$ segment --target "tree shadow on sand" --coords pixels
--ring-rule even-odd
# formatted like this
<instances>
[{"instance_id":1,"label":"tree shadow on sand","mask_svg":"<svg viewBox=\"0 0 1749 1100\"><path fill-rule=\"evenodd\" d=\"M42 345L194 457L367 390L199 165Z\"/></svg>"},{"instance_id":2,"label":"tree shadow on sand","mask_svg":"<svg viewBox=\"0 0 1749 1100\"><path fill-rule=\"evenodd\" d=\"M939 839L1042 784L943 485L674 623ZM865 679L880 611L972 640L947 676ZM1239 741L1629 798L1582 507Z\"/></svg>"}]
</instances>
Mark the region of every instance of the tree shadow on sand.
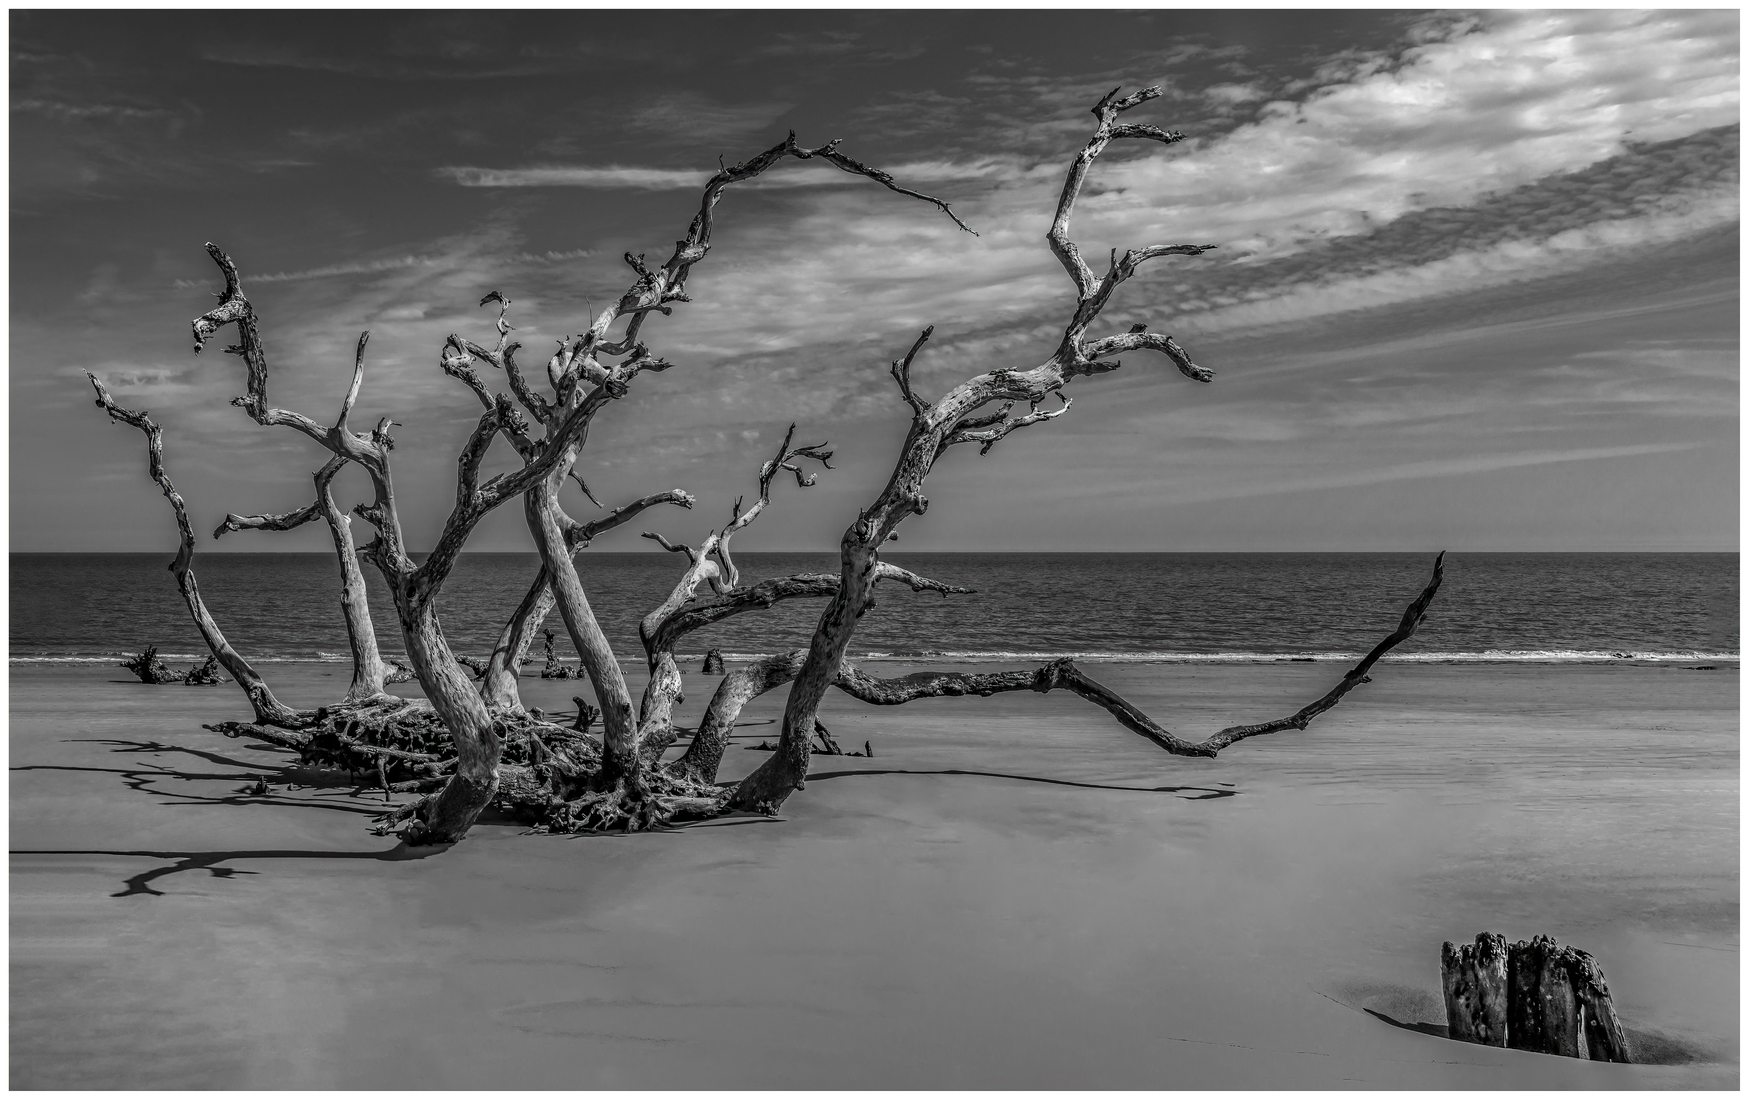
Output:
<instances>
[{"instance_id":1,"label":"tree shadow on sand","mask_svg":"<svg viewBox=\"0 0 1749 1100\"><path fill-rule=\"evenodd\" d=\"M117 775L130 790L161 796L159 805L262 806L320 810L374 816L382 812L382 804L360 804L273 794L266 784L277 784L286 789L352 791L355 797L370 789L342 781L342 773L289 762L285 764L239 760L213 751L161 742L108 739L68 739L76 742L110 746L109 753L138 754L176 753L235 771L185 770L157 763L122 769L75 765L21 765L9 769L14 772L61 772ZM204 870L217 879L261 873L222 865L234 860L311 859L398 861L418 859L446 850L447 845L411 849L401 844L379 851L338 851L278 849L211 851L13 849L11 856L95 856L168 860L167 864L127 877L113 897L164 896L149 884L177 872ZM240 781L248 785L224 795L164 791L156 785L167 780L194 782Z\"/></svg>"},{"instance_id":2,"label":"tree shadow on sand","mask_svg":"<svg viewBox=\"0 0 1749 1100\"><path fill-rule=\"evenodd\" d=\"M122 890L110 895L117 898L142 895L164 896L163 892L150 886L150 882L185 871L206 870L214 877L229 878L239 875L252 875L260 872L219 865L234 860L295 859L340 860L363 860L393 862L421 859L447 849L448 845L409 849L404 843L388 850L362 852L280 849L189 852L141 850L95 850L33 849L11 850L11 856L89 856L169 860L168 864L127 877Z\"/></svg>"},{"instance_id":3,"label":"tree shadow on sand","mask_svg":"<svg viewBox=\"0 0 1749 1100\"><path fill-rule=\"evenodd\" d=\"M350 797L362 797L374 788L354 781L342 781L343 773L294 763L282 764L239 760L206 750L160 742L105 739L69 739L86 743L112 746L110 753L131 754L175 753L237 770L226 772L184 770L154 763L131 768L113 768L78 765L38 764L13 766L11 772L55 772L117 775L130 790L162 796L161 805L272 806L327 810L375 816L383 811L380 806L364 805L277 796L268 789L273 783L288 789L346 791ZM192 782L240 781L248 785L230 794L218 795L165 791L154 785L165 780Z\"/></svg>"},{"instance_id":4,"label":"tree shadow on sand","mask_svg":"<svg viewBox=\"0 0 1749 1100\"><path fill-rule=\"evenodd\" d=\"M984 777L1089 789L1147 793L1168 793L1192 800L1202 800L1236 796L1239 792L1235 789L1184 785L1172 786L1140 787L1082 782L1045 777L962 769L899 769L893 768L811 773L806 776L809 782L852 777L891 775L944 775Z\"/></svg>"}]
</instances>

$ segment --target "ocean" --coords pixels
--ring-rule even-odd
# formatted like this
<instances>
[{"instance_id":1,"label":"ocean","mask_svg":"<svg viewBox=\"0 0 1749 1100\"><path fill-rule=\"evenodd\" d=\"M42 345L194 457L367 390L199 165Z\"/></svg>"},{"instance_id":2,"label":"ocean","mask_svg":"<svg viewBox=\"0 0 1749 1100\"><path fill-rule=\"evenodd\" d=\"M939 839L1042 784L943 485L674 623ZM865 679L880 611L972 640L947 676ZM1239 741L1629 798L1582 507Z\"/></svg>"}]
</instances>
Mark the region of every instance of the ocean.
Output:
<instances>
[{"instance_id":1,"label":"ocean","mask_svg":"<svg viewBox=\"0 0 1749 1100\"><path fill-rule=\"evenodd\" d=\"M850 650L857 660L1037 661L1061 655L1129 662L1234 662L1352 658L1387 634L1428 577L1433 554L1378 553L1180 554L1126 553L893 553L886 559L937 580L976 588L975 594L946 597L883 585ZM1466 553L1448 555L1444 585L1421 631L1388 659L1442 662L1735 661L1739 650L1738 554ZM111 661L154 644L171 661L202 659L206 651L167 569L172 554L10 554L10 661L73 663ZM338 601L338 567L331 554L200 554L193 563L203 596L231 642L251 661L346 661L347 647ZM445 633L458 654L483 655L539 568L535 554L466 554L440 596ZM671 590L681 561L670 553L585 553L578 561L597 614L622 660L638 661L637 622ZM730 660L806 646L823 602L799 600L698 631L683 645L688 660L715 646ZM836 555L821 553L737 553L745 582L803 571L836 572ZM404 652L392 608L373 569L365 567L380 644L386 656ZM556 614L549 618L562 658L575 659Z\"/></svg>"}]
</instances>

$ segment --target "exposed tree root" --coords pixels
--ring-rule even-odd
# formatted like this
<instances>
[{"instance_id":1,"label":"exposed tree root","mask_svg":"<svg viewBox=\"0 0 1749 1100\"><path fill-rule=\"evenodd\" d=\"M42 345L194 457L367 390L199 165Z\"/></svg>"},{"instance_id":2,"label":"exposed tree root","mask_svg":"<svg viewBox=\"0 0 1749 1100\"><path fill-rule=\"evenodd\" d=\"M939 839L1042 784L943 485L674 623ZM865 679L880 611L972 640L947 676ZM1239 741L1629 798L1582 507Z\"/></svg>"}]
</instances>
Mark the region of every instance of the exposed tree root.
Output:
<instances>
[{"instance_id":1,"label":"exposed tree root","mask_svg":"<svg viewBox=\"0 0 1749 1100\"><path fill-rule=\"evenodd\" d=\"M126 668L140 679L143 683L158 684L182 682L188 674L170 669L158 655L156 646L148 646L143 652L120 663L120 667Z\"/></svg>"},{"instance_id":2,"label":"exposed tree root","mask_svg":"<svg viewBox=\"0 0 1749 1100\"><path fill-rule=\"evenodd\" d=\"M215 685L227 682L227 678L221 675L216 657L209 655L204 662L190 670L184 677L182 682L188 685Z\"/></svg>"},{"instance_id":3,"label":"exposed tree root","mask_svg":"<svg viewBox=\"0 0 1749 1100\"><path fill-rule=\"evenodd\" d=\"M250 737L296 751L302 763L360 774L380 774L387 789L420 789L453 771L457 750L442 720L428 701L383 696L360 704L342 704L318 709L303 728L292 729L255 723L223 722L205 727L231 737ZM506 765L559 765L572 772L594 768L601 758L598 741L525 712L495 715Z\"/></svg>"}]
</instances>

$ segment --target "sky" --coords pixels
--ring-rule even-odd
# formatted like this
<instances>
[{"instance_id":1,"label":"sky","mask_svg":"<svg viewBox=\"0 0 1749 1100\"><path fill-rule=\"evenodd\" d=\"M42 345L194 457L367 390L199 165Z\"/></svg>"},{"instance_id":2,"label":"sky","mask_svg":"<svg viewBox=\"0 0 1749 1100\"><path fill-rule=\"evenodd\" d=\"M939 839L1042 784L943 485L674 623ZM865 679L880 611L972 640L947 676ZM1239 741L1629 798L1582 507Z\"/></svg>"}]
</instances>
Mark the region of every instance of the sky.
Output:
<instances>
[{"instance_id":1,"label":"sky","mask_svg":"<svg viewBox=\"0 0 1749 1100\"><path fill-rule=\"evenodd\" d=\"M395 476L411 544L428 547L454 497L455 453L479 414L473 396L437 368L449 333L491 343L484 292L501 290L530 368L631 281L625 251L664 261L691 218L708 174L784 139L826 143L952 204L978 235L962 233L935 209L829 167L786 162L721 201L713 249L689 280L693 302L646 323L642 338L675 365L602 413L577 467L604 505L682 487L699 506L649 515L596 545L640 550L644 528L693 542L724 521L790 423L838 452L814 488L783 484L738 549L829 549L888 476L910 416L886 369L926 324L936 328L912 375L925 399L989 368L1035 366L1053 353L1075 298L1044 238L1067 165L1092 132L1091 105L1114 86L1165 91L1125 117L1186 133L1180 144L1115 143L1094 167L1071 231L1090 259L1148 244L1217 243L1215 252L1156 260L1119 292L1092 336L1142 323L1173 336L1218 377L1203 387L1148 352L1125 357L1122 371L1073 382L1068 414L1013 434L985 456L961 446L942 459L896 550L1736 550L1738 529L1739 15L1735 12L984 12L11 12L10 549L138 552L175 546L171 513L145 476L143 439L94 408L84 369L165 426L167 467L204 531L225 515L301 508L325 454L295 431L260 427L227 401L245 390L239 359L192 352L188 326L222 286L203 243L229 251L264 327L272 403L330 421L348 384L357 333L372 331L356 422L397 419ZM472 549L531 550L520 507L488 519ZM223 550L324 550L326 532L227 535ZM579 520L600 514L573 488L566 505ZM363 475L346 472L341 495L365 499Z\"/></svg>"}]
</instances>

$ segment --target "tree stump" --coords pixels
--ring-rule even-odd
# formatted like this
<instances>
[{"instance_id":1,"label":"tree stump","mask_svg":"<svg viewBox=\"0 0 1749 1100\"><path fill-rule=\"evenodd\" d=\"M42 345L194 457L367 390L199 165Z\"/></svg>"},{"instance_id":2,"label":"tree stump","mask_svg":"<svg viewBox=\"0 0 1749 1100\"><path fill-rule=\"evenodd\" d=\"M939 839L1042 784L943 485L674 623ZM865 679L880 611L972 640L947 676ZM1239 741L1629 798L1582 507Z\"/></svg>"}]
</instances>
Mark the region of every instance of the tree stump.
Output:
<instances>
[{"instance_id":1,"label":"tree stump","mask_svg":"<svg viewBox=\"0 0 1749 1100\"><path fill-rule=\"evenodd\" d=\"M1450 1038L1484 1045L1506 1046L1508 993L1506 941L1503 936L1493 933L1480 933L1474 943L1459 947L1447 941L1442 948L1442 982L1447 1011Z\"/></svg>"},{"instance_id":2,"label":"tree stump","mask_svg":"<svg viewBox=\"0 0 1749 1100\"><path fill-rule=\"evenodd\" d=\"M1442 984L1451 1039L1574 1058L1624 1063L1633 1061L1601 970L1587 952L1563 946L1544 934L1508 945L1497 933L1481 933L1473 945L1442 945Z\"/></svg>"},{"instance_id":3,"label":"tree stump","mask_svg":"<svg viewBox=\"0 0 1749 1100\"><path fill-rule=\"evenodd\" d=\"M720 675L725 673L724 663L719 649L711 648L706 655L701 672L707 675Z\"/></svg>"},{"instance_id":4,"label":"tree stump","mask_svg":"<svg viewBox=\"0 0 1749 1100\"><path fill-rule=\"evenodd\" d=\"M577 714L573 728L577 733L587 733L592 724L598 719L600 713L598 709L589 703L582 696L573 696L572 700L577 709Z\"/></svg>"}]
</instances>

